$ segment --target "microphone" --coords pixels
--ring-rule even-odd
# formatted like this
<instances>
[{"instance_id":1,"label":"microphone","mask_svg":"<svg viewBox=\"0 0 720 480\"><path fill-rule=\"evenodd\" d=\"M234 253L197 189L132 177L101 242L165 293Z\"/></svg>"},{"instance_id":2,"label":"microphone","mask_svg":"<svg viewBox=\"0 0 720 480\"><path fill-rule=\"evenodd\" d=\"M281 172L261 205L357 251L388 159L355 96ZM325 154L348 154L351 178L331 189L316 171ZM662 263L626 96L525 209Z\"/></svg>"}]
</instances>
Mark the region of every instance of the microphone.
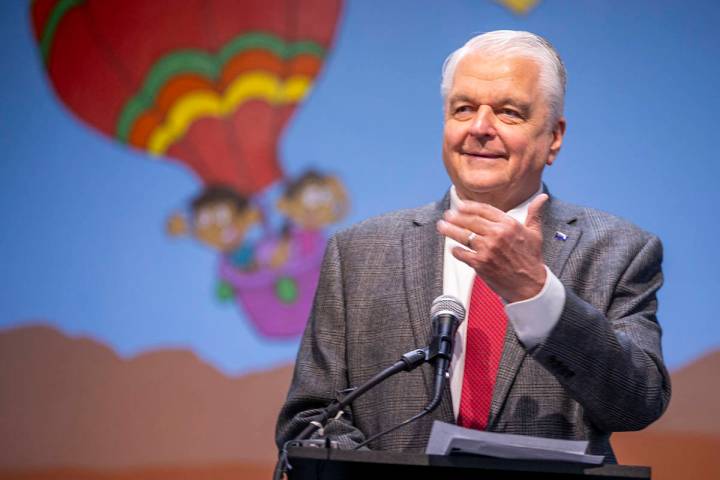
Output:
<instances>
[{"instance_id":1,"label":"microphone","mask_svg":"<svg viewBox=\"0 0 720 480\"><path fill-rule=\"evenodd\" d=\"M452 358L454 339L458 327L465 318L465 309L458 299L450 295L441 295L434 300L431 307L431 314L433 334L430 344L425 348L417 351L409 352L404 357L421 358L412 362L413 367L425 361L432 361L435 365L435 374L433 398L423 410L414 416L398 424L372 436L353 448L357 450L378 438L413 422L435 410L440 404L445 383L448 377L448 371Z\"/></svg>"},{"instance_id":2,"label":"microphone","mask_svg":"<svg viewBox=\"0 0 720 480\"><path fill-rule=\"evenodd\" d=\"M429 346L429 352L428 359L433 360L435 365L434 395L432 400L426 409L433 410L439 405L444 387L449 376L448 372L452 358L455 334L459 325L464 321L466 314L465 308L458 299L450 295L441 295L434 300L431 307L431 313L433 336Z\"/></svg>"}]
</instances>

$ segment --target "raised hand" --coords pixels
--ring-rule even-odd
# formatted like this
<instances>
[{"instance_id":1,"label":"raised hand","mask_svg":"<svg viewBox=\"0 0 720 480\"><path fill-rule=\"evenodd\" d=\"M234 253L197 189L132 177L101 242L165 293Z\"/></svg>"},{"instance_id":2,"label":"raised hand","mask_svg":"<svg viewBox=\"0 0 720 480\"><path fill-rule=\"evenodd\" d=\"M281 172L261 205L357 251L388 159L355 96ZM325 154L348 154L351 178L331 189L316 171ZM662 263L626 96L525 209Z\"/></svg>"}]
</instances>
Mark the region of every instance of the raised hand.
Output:
<instances>
[{"instance_id":1,"label":"raised hand","mask_svg":"<svg viewBox=\"0 0 720 480\"><path fill-rule=\"evenodd\" d=\"M451 251L455 257L472 267L495 292L506 301L510 303L531 298L540 292L546 280L546 275L542 254L542 210L549 197L545 194L539 194L529 205L527 219L523 225L502 211L488 204L465 200L458 203L457 211L448 210L437 224L437 228L440 233L455 240L468 248L456 247Z\"/></svg>"}]
</instances>

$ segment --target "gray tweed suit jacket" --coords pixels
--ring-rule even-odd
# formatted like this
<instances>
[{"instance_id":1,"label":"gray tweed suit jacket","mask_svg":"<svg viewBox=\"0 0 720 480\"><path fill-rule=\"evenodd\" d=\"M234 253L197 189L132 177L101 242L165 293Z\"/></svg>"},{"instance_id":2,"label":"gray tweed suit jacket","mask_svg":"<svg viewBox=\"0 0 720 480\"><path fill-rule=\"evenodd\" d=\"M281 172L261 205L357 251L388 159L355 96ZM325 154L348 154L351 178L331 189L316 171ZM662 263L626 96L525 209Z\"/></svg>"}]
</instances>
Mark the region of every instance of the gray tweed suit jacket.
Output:
<instances>
[{"instance_id":1,"label":"gray tweed suit jacket","mask_svg":"<svg viewBox=\"0 0 720 480\"><path fill-rule=\"evenodd\" d=\"M670 380L662 360L656 293L662 283L662 247L659 239L616 217L595 210L571 205L551 197L543 214L544 261L565 286L566 300L562 316L546 340L528 352L508 327L487 426L490 431L590 441L589 452L608 456L608 462L616 461L609 441L610 432L642 429L658 418L667 407L670 396ZM435 223L449 206L449 195L441 201L421 208L396 212L371 219L338 233L329 241L312 312L300 347L288 398L278 417L277 445L295 437L341 390L361 384L409 350L427 345L431 334L429 313L432 300L442 293L443 237L437 233ZM430 401L432 365L426 365L412 372L402 372L355 401L345 417L331 422L324 432L346 448L417 413ZM454 423L449 389L435 413L372 442L371 449L423 451L434 419Z\"/></svg>"}]
</instances>

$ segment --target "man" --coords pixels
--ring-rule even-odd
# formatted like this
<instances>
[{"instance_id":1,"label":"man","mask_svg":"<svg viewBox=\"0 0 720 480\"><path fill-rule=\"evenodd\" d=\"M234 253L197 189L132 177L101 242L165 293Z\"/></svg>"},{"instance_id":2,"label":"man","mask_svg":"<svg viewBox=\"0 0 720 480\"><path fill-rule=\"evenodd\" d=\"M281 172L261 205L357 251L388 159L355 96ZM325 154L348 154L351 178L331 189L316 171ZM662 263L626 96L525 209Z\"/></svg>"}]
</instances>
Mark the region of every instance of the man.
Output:
<instances>
[{"instance_id":1,"label":"man","mask_svg":"<svg viewBox=\"0 0 720 480\"><path fill-rule=\"evenodd\" d=\"M372 449L419 451L425 448L433 419L491 431L590 441L589 452L615 460L609 441L611 431L642 429L660 416L670 400L670 383L661 356L656 294L662 283L660 242L657 238L609 214L564 203L543 192L541 177L544 167L553 163L560 149L566 128L562 113L565 84L565 68L552 46L539 36L525 32L498 31L477 36L448 57L443 68L442 88L445 114L443 161L454 186L441 202L368 220L336 235L329 243L313 310L301 346L290 391L278 423L278 445L294 437L340 391L363 382L413 348L427 345L430 334L429 312L432 299L443 293L455 294L467 307L468 315L458 332L449 389L436 413L370 443ZM324 432L347 448L417 413L430 401L432 366L426 367L396 376L355 401L345 416L329 423Z\"/></svg>"}]
</instances>

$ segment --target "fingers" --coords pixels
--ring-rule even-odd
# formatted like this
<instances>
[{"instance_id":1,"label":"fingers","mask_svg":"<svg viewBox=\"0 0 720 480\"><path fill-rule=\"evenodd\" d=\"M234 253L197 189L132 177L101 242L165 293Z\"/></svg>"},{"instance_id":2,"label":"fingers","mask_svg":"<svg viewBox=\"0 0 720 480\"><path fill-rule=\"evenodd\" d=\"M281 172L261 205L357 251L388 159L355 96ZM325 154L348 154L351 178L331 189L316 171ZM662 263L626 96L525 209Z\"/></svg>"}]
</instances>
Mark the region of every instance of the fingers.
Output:
<instances>
[{"instance_id":1,"label":"fingers","mask_svg":"<svg viewBox=\"0 0 720 480\"><path fill-rule=\"evenodd\" d=\"M476 270L484 264L478 259L478 255L476 251L464 248L458 247L454 247L451 251L454 257Z\"/></svg>"},{"instance_id":2,"label":"fingers","mask_svg":"<svg viewBox=\"0 0 720 480\"><path fill-rule=\"evenodd\" d=\"M473 202L464 202L457 210L449 210L444 213L443 220L438 221L437 228L440 233L476 251L482 243L483 237L496 235L503 227L500 222L516 222L502 212L489 205Z\"/></svg>"},{"instance_id":3,"label":"fingers","mask_svg":"<svg viewBox=\"0 0 720 480\"><path fill-rule=\"evenodd\" d=\"M481 216L462 213L456 211L448 210L443 214L443 220L451 224L466 230L465 235L466 237L469 232L474 232L479 235L483 235L487 234L494 229L496 223Z\"/></svg>"},{"instance_id":4,"label":"fingers","mask_svg":"<svg viewBox=\"0 0 720 480\"><path fill-rule=\"evenodd\" d=\"M442 222L438 222L438 231L444 235L447 235L460 243L466 245L468 244L468 235L472 232L479 236L493 236L499 234L501 231L519 226L518 222L503 212L489 205L473 202L463 202L463 205L459 207L457 211L453 210L449 210L444 213Z\"/></svg>"},{"instance_id":5,"label":"fingers","mask_svg":"<svg viewBox=\"0 0 720 480\"><path fill-rule=\"evenodd\" d=\"M462 227L444 220L439 220L437 223L437 229L439 233L456 241L460 244L469 247L474 250L477 248L478 241L481 240L481 236L475 232L464 227ZM470 238L470 233L476 233L475 238Z\"/></svg>"},{"instance_id":6,"label":"fingers","mask_svg":"<svg viewBox=\"0 0 720 480\"><path fill-rule=\"evenodd\" d=\"M498 222L502 221L506 218L506 214L501 210L488 204L479 202L459 200L457 203L457 213L473 216L477 216L491 221Z\"/></svg>"},{"instance_id":7,"label":"fingers","mask_svg":"<svg viewBox=\"0 0 720 480\"><path fill-rule=\"evenodd\" d=\"M549 198L547 194L543 193L532 200L528 207L527 217L525 223L526 227L530 228L537 231L541 231L542 225L542 216L545 204Z\"/></svg>"},{"instance_id":8,"label":"fingers","mask_svg":"<svg viewBox=\"0 0 720 480\"><path fill-rule=\"evenodd\" d=\"M542 226L542 215L545 204L549 198L547 194L541 193L530 202L525 223L520 223L504 212L488 204L470 201L459 201L456 210L449 210L444 213L443 218L437 224L437 228L440 233L451 238L461 244L476 250L483 244L483 240L499 237L514 236L526 228L541 234Z\"/></svg>"}]
</instances>

